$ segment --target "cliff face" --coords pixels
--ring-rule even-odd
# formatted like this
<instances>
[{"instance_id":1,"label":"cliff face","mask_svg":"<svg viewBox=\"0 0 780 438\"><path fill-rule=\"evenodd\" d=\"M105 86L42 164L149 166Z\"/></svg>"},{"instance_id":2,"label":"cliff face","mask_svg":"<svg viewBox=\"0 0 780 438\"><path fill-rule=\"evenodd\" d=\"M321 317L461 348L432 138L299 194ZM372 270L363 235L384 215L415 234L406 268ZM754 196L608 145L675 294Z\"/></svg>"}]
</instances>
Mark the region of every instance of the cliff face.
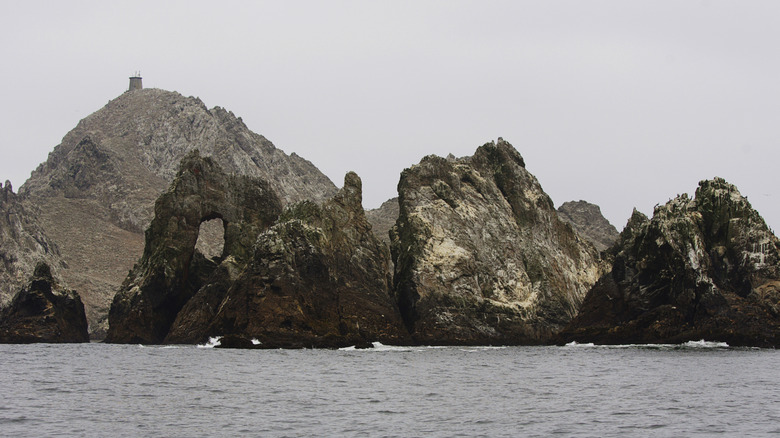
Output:
<instances>
[{"instance_id":1,"label":"cliff face","mask_svg":"<svg viewBox=\"0 0 780 438\"><path fill-rule=\"evenodd\" d=\"M9 304L13 296L23 288L33 273L37 263L44 262L58 272L64 267L57 245L46 235L36 220L39 212L35 206L27 203L13 192L10 182L6 181L5 186L0 187L0 308L4 307Z\"/></svg>"},{"instance_id":2,"label":"cliff face","mask_svg":"<svg viewBox=\"0 0 780 438\"><path fill-rule=\"evenodd\" d=\"M749 345L777 347L780 343L780 241L773 235L759 215L733 185L718 178L700 183L693 200L684 195L656 208L652 220L635 211L614 249L613 271L602 278L588 294L580 313L563 334L562 341L609 343L672 343L703 339L727 342L732 345Z\"/></svg>"},{"instance_id":3,"label":"cliff face","mask_svg":"<svg viewBox=\"0 0 780 438\"><path fill-rule=\"evenodd\" d=\"M363 211L361 181L355 173L347 173L343 187L336 196L319 206L310 202L299 203L287 209L276 224L259 236L252 261L227 292L209 329L209 333L255 338L265 347L338 347L358 344L365 345L373 341L396 344L410 342L391 292L390 256L387 248L373 234Z\"/></svg>"},{"instance_id":4,"label":"cliff face","mask_svg":"<svg viewBox=\"0 0 780 438\"><path fill-rule=\"evenodd\" d=\"M559 207L557 211L560 219L570 224L579 235L590 242L600 251L604 251L609 248L617 241L619 234L617 230L602 214L599 206L581 200L576 202L574 201L566 202Z\"/></svg>"},{"instance_id":5,"label":"cliff face","mask_svg":"<svg viewBox=\"0 0 780 438\"><path fill-rule=\"evenodd\" d=\"M155 202L155 216L146 232L143 256L125 281L113 300L109 316L108 342L129 343L159 343L164 340L179 312L222 263L237 270L246 264L252 252L252 247L258 234L273 223L281 210L281 203L267 182L261 179L242 176L227 175L213 159L201 157L196 149L185 157L170 189ZM222 220L224 231L223 253L217 259L208 260L195 250L201 223L216 218Z\"/></svg>"},{"instance_id":6,"label":"cliff face","mask_svg":"<svg viewBox=\"0 0 780 438\"><path fill-rule=\"evenodd\" d=\"M19 191L40 213L37 218L42 228L57 245L67 266L62 272L63 281L82 292L92 330L102 331L97 321L105 317L112 297L143 249L143 232L151 221L155 199L167 189L185 155L197 147L203 155L212 156L226 172L264 178L285 203L306 199L323 200L336 193L336 187L309 162L294 154L287 155L261 136L250 131L239 118L219 107L209 109L198 99L158 89L143 89L125 93L81 121L50 154L48 159L35 170Z\"/></svg>"},{"instance_id":7,"label":"cliff face","mask_svg":"<svg viewBox=\"0 0 780 438\"><path fill-rule=\"evenodd\" d=\"M0 343L65 343L88 342L87 322L83 304L76 292L64 288L53 278L50 267L41 261L36 267L27 285L16 294L9 306L0 311Z\"/></svg>"},{"instance_id":8,"label":"cliff face","mask_svg":"<svg viewBox=\"0 0 780 438\"><path fill-rule=\"evenodd\" d=\"M376 340L395 343L408 342L408 337L390 292L391 276L388 250L372 233L363 211L361 180L353 173L347 174L344 186L334 197L319 205L308 200L293 204L280 215L281 205L270 187L261 179L226 175L214 161L194 153L186 156L170 189L156 201L154 218L146 234L146 243L143 256L114 299L109 317L108 343L201 343L211 336L227 335L234 339L259 340L264 347L330 347L369 343ZM224 249L220 256L208 260L195 249L201 223L216 216L224 223Z\"/></svg>"},{"instance_id":9,"label":"cliff face","mask_svg":"<svg viewBox=\"0 0 780 438\"><path fill-rule=\"evenodd\" d=\"M472 157L458 159L427 156L417 165L403 171L398 187L400 211L399 219L392 231L392 251L395 264L395 284L400 310L413 337L418 342L435 344L448 343L480 344L501 343L538 343L546 341L574 317L586 292L601 274L598 253L592 245L579 239L569 226L559 220L551 200L544 192L534 176L527 171L522 157L508 142L501 140L481 146Z\"/></svg>"}]
</instances>

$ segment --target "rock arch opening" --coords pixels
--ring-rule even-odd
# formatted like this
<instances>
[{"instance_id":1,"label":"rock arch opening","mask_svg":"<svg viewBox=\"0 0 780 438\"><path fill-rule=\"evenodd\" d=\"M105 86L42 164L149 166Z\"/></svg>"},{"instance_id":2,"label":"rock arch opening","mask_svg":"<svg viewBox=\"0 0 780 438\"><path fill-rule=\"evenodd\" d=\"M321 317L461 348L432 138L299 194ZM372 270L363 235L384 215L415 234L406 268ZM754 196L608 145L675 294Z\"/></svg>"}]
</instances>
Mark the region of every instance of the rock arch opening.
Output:
<instances>
[{"instance_id":1,"label":"rock arch opening","mask_svg":"<svg viewBox=\"0 0 780 438\"><path fill-rule=\"evenodd\" d=\"M214 217L207 217L199 224L198 236L195 247L206 259L217 259L223 256L225 241L225 223L221 217L218 216Z\"/></svg>"}]
</instances>

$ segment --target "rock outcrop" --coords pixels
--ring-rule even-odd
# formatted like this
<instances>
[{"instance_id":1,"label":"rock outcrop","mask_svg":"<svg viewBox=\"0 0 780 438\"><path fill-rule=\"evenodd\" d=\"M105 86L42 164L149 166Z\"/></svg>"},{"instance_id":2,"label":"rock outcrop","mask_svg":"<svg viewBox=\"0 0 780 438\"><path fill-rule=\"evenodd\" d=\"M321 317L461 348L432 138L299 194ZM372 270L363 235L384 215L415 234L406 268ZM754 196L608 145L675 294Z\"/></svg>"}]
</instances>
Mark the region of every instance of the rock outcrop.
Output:
<instances>
[{"instance_id":1,"label":"rock outcrop","mask_svg":"<svg viewBox=\"0 0 780 438\"><path fill-rule=\"evenodd\" d=\"M373 234L363 211L361 181L355 173L347 173L343 187L336 196L320 205L307 201L293 205L284 212L277 223L258 237L253 259L226 293L212 322L206 331L198 333L193 324L174 327L168 341L204 341L208 336L227 335L232 338L257 339L262 347L338 347L352 345L366 345L373 341L396 344L409 343L409 338L391 294L391 275L389 250ZM193 301L193 311L197 311L213 292L205 289ZM183 310L181 320L191 320Z\"/></svg>"},{"instance_id":2,"label":"rock outcrop","mask_svg":"<svg viewBox=\"0 0 780 438\"><path fill-rule=\"evenodd\" d=\"M154 218L146 234L144 255L126 280L111 307L107 342L128 343L198 343L214 336L227 336L233 345L252 345L253 338L263 347L331 347L367 344L371 342L408 343L409 338L391 294L392 277L389 250L373 234L362 207L362 184L356 173L347 174L343 188L332 198L319 205L311 201L300 201L282 212L280 203L266 183L259 179L226 175L212 160L193 153L185 158L171 188L156 201ZM225 227L224 249L221 256L209 260L195 250L199 224L213 217L220 217Z\"/></svg>"},{"instance_id":3,"label":"rock outcrop","mask_svg":"<svg viewBox=\"0 0 780 438\"><path fill-rule=\"evenodd\" d=\"M581 200L565 202L558 209L558 215L561 220L570 224L579 235L590 242L600 251L604 251L609 248L617 241L619 234L617 230L602 214L599 206Z\"/></svg>"},{"instance_id":4,"label":"rock outcrop","mask_svg":"<svg viewBox=\"0 0 780 438\"><path fill-rule=\"evenodd\" d=\"M250 131L240 118L219 107L209 109L198 99L163 90L147 88L124 93L81 121L49 155L48 159L35 170L19 191L41 214L37 217L43 230L57 245L67 268L60 271L61 277L69 286L79 290L85 302L91 331L98 337L106 328L97 323L106 316L113 296L143 250L144 244L143 230L147 228L154 214L154 202L169 186L183 157L195 148L214 159L228 173L260 177L267 181L285 204L307 199L322 201L334 195L337 190L331 181L309 162L295 154L287 155L263 137Z\"/></svg>"},{"instance_id":5,"label":"rock outcrop","mask_svg":"<svg viewBox=\"0 0 780 438\"><path fill-rule=\"evenodd\" d=\"M69 343L88 342L87 322L83 303L76 292L63 288L53 277L49 266L42 261L35 268L28 285L15 295L10 305L0 311L0 343Z\"/></svg>"},{"instance_id":6,"label":"rock outcrop","mask_svg":"<svg viewBox=\"0 0 780 438\"><path fill-rule=\"evenodd\" d=\"M544 192L534 176L526 170L523 157L508 143L500 139L480 147L472 157L458 159L429 156L403 172L398 186L400 215L392 234L392 251L395 264L395 287L401 313L415 341L428 344L531 344L545 342L566 325L576 314L585 294L601 274L598 251L590 244L579 239L570 226L559 220L551 200Z\"/></svg>"},{"instance_id":7,"label":"rock outcrop","mask_svg":"<svg viewBox=\"0 0 780 438\"><path fill-rule=\"evenodd\" d=\"M4 186L0 187L0 308L9 304L14 295L24 287L33 273L37 263L42 261L48 264L56 273L64 267L57 245L47 236L37 222L39 212L34 206L27 203L14 192L10 182L6 181Z\"/></svg>"},{"instance_id":8,"label":"rock outcrop","mask_svg":"<svg viewBox=\"0 0 780 438\"><path fill-rule=\"evenodd\" d=\"M780 346L780 242L768 228L761 217L735 187L721 178L700 182L694 199L682 195L655 209L652 220L635 211L613 250L614 262L611 273L604 275L588 294L579 315L562 334L561 342L574 341L608 344L647 343L675 343L702 339L727 342L731 345L749 345L775 348Z\"/></svg>"},{"instance_id":9,"label":"rock outcrop","mask_svg":"<svg viewBox=\"0 0 780 438\"><path fill-rule=\"evenodd\" d=\"M143 256L127 278L114 298L109 315L108 342L123 343L159 343L163 342L180 310L213 274L220 274L234 266L237 272L252 256L252 247L258 234L273 223L281 211L280 201L267 182L259 178L227 175L213 159L201 157L196 149L185 157L171 186L155 203L155 216L146 232ZM217 260L208 260L195 250L201 223L216 218L221 219L224 229L224 247L222 255Z\"/></svg>"}]
</instances>

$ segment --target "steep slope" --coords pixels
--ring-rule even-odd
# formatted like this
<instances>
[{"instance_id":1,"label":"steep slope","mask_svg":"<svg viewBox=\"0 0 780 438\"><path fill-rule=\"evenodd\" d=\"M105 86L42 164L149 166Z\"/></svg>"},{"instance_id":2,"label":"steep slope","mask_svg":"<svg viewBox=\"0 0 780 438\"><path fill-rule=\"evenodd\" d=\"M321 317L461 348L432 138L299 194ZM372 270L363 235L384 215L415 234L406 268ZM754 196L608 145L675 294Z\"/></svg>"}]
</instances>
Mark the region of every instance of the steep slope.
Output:
<instances>
[{"instance_id":1,"label":"steep slope","mask_svg":"<svg viewBox=\"0 0 780 438\"><path fill-rule=\"evenodd\" d=\"M105 107L82 120L49 155L48 160L36 169L19 191L41 212L38 219L42 227L59 248L68 268L62 271L63 280L82 294L93 333L102 329L95 324L107 314L109 303L121 282L140 255L143 247L143 233L152 218L154 201L170 184L181 160L189 151L198 148L203 155L213 157L227 172L267 179L284 203L308 199L320 201L334 194L337 187L309 162L294 154L288 156L263 137L250 131L239 118L219 107L208 109L199 99L157 89L129 91L109 102Z\"/></svg>"},{"instance_id":2,"label":"steep slope","mask_svg":"<svg viewBox=\"0 0 780 438\"><path fill-rule=\"evenodd\" d=\"M240 336L247 340L255 338L265 347L340 347L352 345L368 345L373 341L396 344L409 342L409 338L391 293L390 251L373 234L362 209L362 182L354 172L345 176L344 187L332 198L319 205L309 202L296 203L284 212L277 223L258 237L253 259L228 290L206 334ZM197 331L187 327L181 334L191 336ZM203 337L189 340L204 341Z\"/></svg>"},{"instance_id":3,"label":"steep slope","mask_svg":"<svg viewBox=\"0 0 780 438\"><path fill-rule=\"evenodd\" d=\"M390 243L389 231L395 224L399 215L398 197L394 197L385 202L378 208L365 211L366 218L372 226L372 230L377 237L382 241L388 244Z\"/></svg>"},{"instance_id":4,"label":"steep slope","mask_svg":"<svg viewBox=\"0 0 780 438\"><path fill-rule=\"evenodd\" d=\"M320 205L308 200L294 204L282 213L281 202L263 179L226 174L212 159L201 157L197 151L186 156L172 185L156 202L154 219L147 231L143 257L128 276L112 303L106 341L117 343L193 343L205 341L209 336L228 335L251 346L250 339L257 338L266 347L342 346L368 343L376 340L395 343L408 342L408 336L390 292L391 279L389 250L372 233L362 207L362 182L356 174L348 172L343 189ZM222 254L207 260L196 249L200 223L218 217L224 224L224 248Z\"/></svg>"},{"instance_id":5,"label":"steep slope","mask_svg":"<svg viewBox=\"0 0 780 438\"><path fill-rule=\"evenodd\" d=\"M607 343L673 343L703 339L728 342L733 345L780 346L780 240L770 231L761 217L735 187L721 178L700 182L694 199L682 195L655 209L652 220L635 211L613 251L614 261L611 273L604 275L588 294L580 313L563 334L562 341Z\"/></svg>"},{"instance_id":6,"label":"steep slope","mask_svg":"<svg viewBox=\"0 0 780 438\"><path fill-rule=\"evenodd\" d=\"M37 263L44 262L58 272L64 267L57 245L45 234L36 220L39 213L35 206L24 202L18 195L14 193L10 182L6 181L4 186L0 188L0 308L9 304L14 295L20 291L33 273Z\"/></svg>"},{"instance_id":7,"label":"steep slope","mask_svg":"<svg viewBox=\"0 0 780 438\"><path fill-rule=\"evenodd\" d=\"M395 264L395 286L400 309L414 340L425 343L471 344L544 342L567 324L576 313L586 292L601 274L598 252L592 245L579 239L569 226L559 220L551 200L544 192L534 176L527 171L522 156L508 143L500 139L479 147L473 156L459 159L430 156L403 172L398 185L400 216L394 228L391 247Z\"/></svg>"},{"instance_id":8,"label":"steep slope","mask_svg":"<svg viewBox=\"0 0 780 438\"><path fill-rule=\"evenodd\" d=\"M610 247L617 241L619 234L617 230L602 214L599 206L581 200L565 202L558 209L558 215L561 220L570 224L579 235L592 243L600 251L604 251Z\"/></svg>"},{"instance_id":9,"label":"steep slope","mask_svg":"<svg viewBox=\"0 0 780 438\"><path fill-rule=\"evenodd\" d=\"M109 314L109 328L106 341L118 343L161 343L167 335L179 312L198 291L213 272L229 266L239 272L250 258L257 235L275 221L281 211L281 202L265 180L241 175L227 175L213 159L201 157L196 149L182 160L179 171L170 187L155 203L155 216L145 234L144 254L114 297ZM223 253L215 259L209 261L196 251L201 222L217 218L221 219L224 229Z\"/></svg>"}]
</instances>

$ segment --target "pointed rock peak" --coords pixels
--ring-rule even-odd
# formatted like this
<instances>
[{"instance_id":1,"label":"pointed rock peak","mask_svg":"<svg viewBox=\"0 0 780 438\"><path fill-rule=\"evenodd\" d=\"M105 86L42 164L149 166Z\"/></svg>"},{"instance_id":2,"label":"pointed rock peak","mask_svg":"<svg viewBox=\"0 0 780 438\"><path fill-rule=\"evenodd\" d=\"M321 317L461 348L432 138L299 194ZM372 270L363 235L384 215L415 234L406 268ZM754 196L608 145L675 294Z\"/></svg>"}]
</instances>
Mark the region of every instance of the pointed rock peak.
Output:
<instances>
[{"instance_id":1,"label":"pointed rock peak","mask_svg":"<svg viewBox=\"0 0 780 438\"><path fill-rule=\"evenodd\" d=\"M357 190L358 192L362 192L362 180L354 171L350 171L345 175L344 182L344 188L348 188L351 190Z\"/></svg>"},{"instance_id":2,"label":"pointed rock peak","mask_svg":"<svg viewBox=\"0 0 780 438\"><path fill-rule=\"evenodd\" d=\"M703 180L699 182L699 185L695 193L696 200L701 202L707 199L711 201L717 200L722 204L726 202L741 204L746 204L745 206L751 208L746 197L742 196L736 186L727 182L722 178L716 177L711 180Z\"/></svg>"},{"instance_id":3,"label":"pointed rock peak","mask_svg":"<svg viewBox=\"0 0 780 438\"><path fill-rule=\"evenodd\" d=\"M524 160L521 155L510 143L499 137L497 142L489 142L478 148L473 157L474 161L484 161L494 166L501 165L508 162L513 162L521 167L525 168Z\"/></svg>"},{"instance_id":4,"label":"pointed rock peak","mask_svg":"<svg viewBox=\"0 0 780 438\"><path fill-rule=\"evenodd\" d=\"M583 200L565 202L557 209L559 218L570 224L579 235L594 244L599 251L604 251L613 245L619 237L619 233L615 227L610 224L608 220L604 217L599 206Z\"/></svg>"},{"instance_id":5,"label":"pointed rock peak","mask_svg":"<svg viewBox=\"0 0 780 438\"><path fill-rule=\"evenodd\" d=\"M340 201L343 204L362 211L362 180L355 172L351 171L345 175L343 188L336 194L336 199Z\"/></svg>"},{"instance_id":6,"label":"pointed rock peak","mask_svg":"<svg viewBox=\"0 0 780 438\"><path fill-rule=\"evenodd\" d=\"M4 187L2 187L2 193L0 196L0 200L1 198L3 202L8 202L9 198L12 199L15 195L13 191L13 188L10 181L6 179Z\"/></svg>"},{"instance_id":7,"label":"pointed rock peak","mask_svg":"<svg viewBox=\"0 0 780 438\"><path fill-rule=\"evenodd\" d=\"M631 216L618 238L619 245L624 246L630 241L640 234L641 231L651 220L644 214L634 208Z\"/></svg>"},{"instance_id":8,"label":"pointed rock peak","mask_svg":"<svg viewBox=\"0 0 780 438\"><path fill-rule=\"evenodd\" d=\"M729 183L724 179L720 177L715 177L710 180L703 180L699 182L699 187L696 192L697 194L701 191L715 191L738 192L738 191L735 185Z\"/></svg>"},{"instance_id":9,"label":"pointed rock peak","mask_svg":"<svg viewBox=\"0 0 780 438\"><path fill-rule=\"evenodd\" d=\"M646 215L634 208L632 214L627 223L626 228L635 228L649 221L648 217Z\"/></svg>"},{"instance_id":10,"label":"pointed rock peak","mask_svg":"<svg viewBox=\"0 0 780 438\"><path fill-rule=\"evenodd\" d=\"M35 268L33 276L35 280L45 280L50 282L54 280L50 268L48 264L44 262L38 262Z\"/></svg>"}]
</instances>

